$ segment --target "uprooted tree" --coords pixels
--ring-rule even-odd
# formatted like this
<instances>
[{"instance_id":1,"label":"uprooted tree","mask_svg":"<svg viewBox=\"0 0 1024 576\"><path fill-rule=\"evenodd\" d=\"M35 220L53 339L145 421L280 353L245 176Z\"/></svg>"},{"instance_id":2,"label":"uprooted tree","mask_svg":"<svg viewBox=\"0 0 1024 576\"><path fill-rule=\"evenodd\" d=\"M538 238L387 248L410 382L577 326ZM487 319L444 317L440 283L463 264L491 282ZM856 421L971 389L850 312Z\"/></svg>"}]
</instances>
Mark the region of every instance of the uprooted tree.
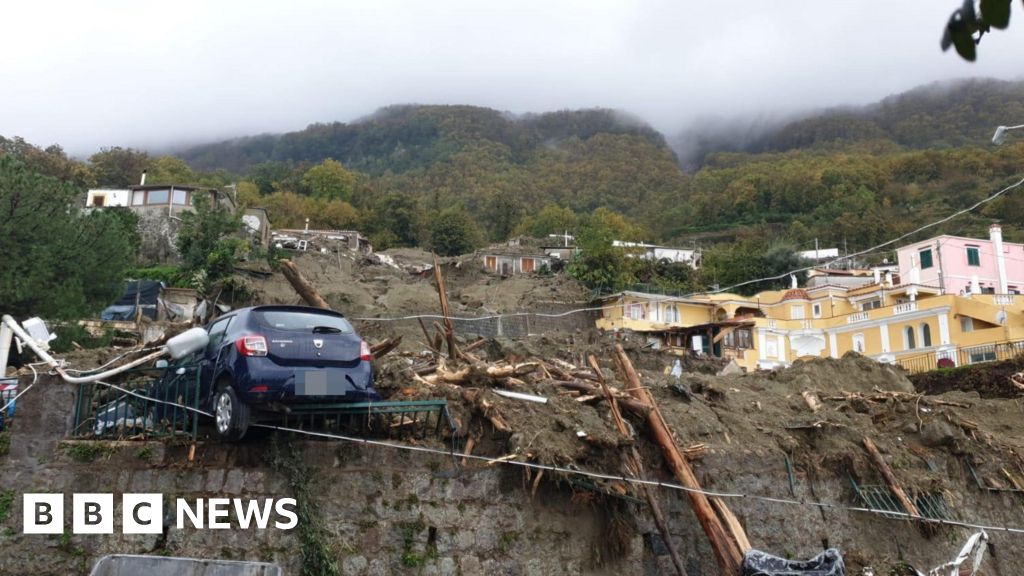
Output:
<instances>
[{"instance_id":1,"label":"uprooted tree","mask_svg":"<svg viewBox=\"0 0 1024 576\"><path fill-rule=\"evenodd\" d=\"M0 312L18 317L39 316L49 319L75 319L96 312L116 300L121 290L120 282L135 253L137 240L133 215L108 209L86 213L79 209L77 200L81 192L71 185L31 170L23 163L9 156L0 155L0 287Z\"/></svg>"}]
</instances>

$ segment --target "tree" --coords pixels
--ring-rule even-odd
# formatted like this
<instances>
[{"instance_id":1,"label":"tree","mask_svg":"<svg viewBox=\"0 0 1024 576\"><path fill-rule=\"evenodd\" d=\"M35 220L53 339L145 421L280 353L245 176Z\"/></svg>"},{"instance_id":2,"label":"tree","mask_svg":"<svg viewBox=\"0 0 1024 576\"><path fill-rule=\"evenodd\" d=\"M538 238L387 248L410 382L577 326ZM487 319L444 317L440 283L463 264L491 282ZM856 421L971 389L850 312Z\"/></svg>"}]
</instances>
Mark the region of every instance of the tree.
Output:
<instances>
[{"instance_id":1,"label":"tree","mask_svg":"<svg viewBox=\"0 0 1024 576\"><path fill-rule=\"evenodd\" d=\"M0 254L4 255L0 260L0 310L18 317L40 316L49 319L71 320L94 314L118 298L124 272L132 262L136 247L132 243L134 220L119 213L103 210L85 214L76 207L81 192L57 179L39 174L12 157L0 155Z\"/></svg>"},{"instance_id":2,"label":"tree","mask_svg":"<svg viewBox=\"0 0 1024 576\"><path fill-rule=\"evenodd\" d=\"M632 269L636 264L627 258L627 252L621 248L613 246L613 240L639 240L639 229L620 215L601 207L586 218L577 237L577 245L581 251L570 263L568 269L571 275L592 289L611 292L618 291L637 281Z\"/></svg>"},{"instance_id":3,"label":"tree","mask_svg":"<svg viewBox=\"0 0 1024 576\"><path fill-rule=\"evenodd\" d=\"M553 203L548 203L538 213L522 220L516 230L517 234L524 234L536 238L545 238L551 234L563 234L575 231L577 224L577 216L571 209L559 206Z\"/></svg>"},{"instance_id":4,"label":"tree","mask_svg":"<svg viewBox=\"0 0 1024 576\"><path fill-rule=\"evenodd\" d=\"M440 255L445 256L452 256L471 252L483 244L483 233L469 214L462 207L445 209L434 218L430 228L430 241L432 249Z\"/></svg>"},{"instance_id":5,"label":"tree","mask_svg":"<svg viewBox=\"0 0 1024 576\"><path fill-rule=\"evenodd\" d=\"M152 161L146 152L129 148L112 147L103 149L89 158L90 166L98 186L121 188L138 184L144 171L152 169Z\"/></svg>"},{"instance_id":6,"label":"tree","mask_svg":"<svg viewBox=\"0 0 1024 576\"><path fill-rule=\"evenodd\" d=\"M147 175L147 184L194 184L196 180L196 175L184 160L173 156L161 156L154 160Z\"/></svg>"},{"instance_id":7,"label":"tree","mask_svg":"<svg viewBox=\"0 0 1024 576\"><path fill-rule=\"evenodd\" d=\"M204 291L215 282L232 274L240 252L245 242L235 234L243 227L240 217L221 205L213 205L207 195L196 195L194 201L194 211L181 213L181 222L176 243L181 258L183 270L194 278L193 284L198 290Z\"/></svg>"},{"instance_id":8,"label":"tree","mask_svg":"<svg viewBox=\"0 0 1024 576\"><path fill-rule=\"evenodd\" d=\"M314 197L330 200L350 201L357 179L355 174L347 170L338 162L332 159L326 159L322 163L307 170L301 180L303 191Z\"/></svg>"}]
</instances>

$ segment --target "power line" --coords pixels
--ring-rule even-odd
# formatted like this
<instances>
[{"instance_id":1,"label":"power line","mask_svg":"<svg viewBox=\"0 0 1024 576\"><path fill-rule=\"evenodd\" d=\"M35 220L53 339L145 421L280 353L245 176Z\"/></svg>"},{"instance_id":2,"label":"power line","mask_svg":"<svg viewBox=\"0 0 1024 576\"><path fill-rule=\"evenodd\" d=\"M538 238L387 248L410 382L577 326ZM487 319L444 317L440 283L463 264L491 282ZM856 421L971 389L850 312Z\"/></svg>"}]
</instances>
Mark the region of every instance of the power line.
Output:
<instances>
[{"instance_id":1,"label":"power line","mask_svg":"<svg viewBox=\"0 0 1024 576\"><path fill-rule=\"evenodd\" d=\"M376 447L381 447L456 458L464 458L489 464L498 464L586 477L599 480L621 481L629 484L655 487L691 493L697 493L710 497L751 500L794 506L809 506L823 509L840 510L850 512L875 514L891 520L908 519L934 524L954 526L989 531L998 531L1014 534L1024 534L1024 528L914 516L908 513L800 499L770 497L736 492L723 492L692 488L669 482L619 474L611 474L582 469L469 454L457 454L454 449L448 450L371 439L264 424L254 424L253 426L267 429ZM177 407L209 417L214 415L202 410L177 403L149 397L103 381L95 382L139 398Z\"/></svg>"}]
</instances>

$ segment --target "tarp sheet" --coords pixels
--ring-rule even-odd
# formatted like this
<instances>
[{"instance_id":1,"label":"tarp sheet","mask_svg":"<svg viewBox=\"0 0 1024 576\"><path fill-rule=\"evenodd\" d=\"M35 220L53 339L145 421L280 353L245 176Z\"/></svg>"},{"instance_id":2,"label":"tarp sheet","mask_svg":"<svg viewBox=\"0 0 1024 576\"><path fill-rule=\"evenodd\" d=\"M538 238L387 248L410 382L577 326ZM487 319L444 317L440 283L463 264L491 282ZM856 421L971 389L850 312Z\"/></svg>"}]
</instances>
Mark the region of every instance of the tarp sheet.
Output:
<instances>
[{"instance_id":1,"label":"tarp sheet","mask_svg":"<svg viewBox=\"0 0 1024 576\"><path fill-rule=\"evenodd\" d=\"M125 283L121 298L111 306L101 312L100 318L105 321L124 320L133 320L135 316L135 308L137 300L143 315L155 320L157 316L157 305L163 286L162 282L149 280L133 280Z\"/></svg>"},{"instance_id":2,"label":"tarp sheet","mask_svg":"<svg viewBox=\"0 0 1024 576\"><path fill-rule=\"evenodd\" d=\"M796 561L778 557L756 550L749 550L745 553L741 569L741 576L845 576L845 569L841 554L836 548L830 548L817 556L807 561Z\"/></svg>"}]
</instances>

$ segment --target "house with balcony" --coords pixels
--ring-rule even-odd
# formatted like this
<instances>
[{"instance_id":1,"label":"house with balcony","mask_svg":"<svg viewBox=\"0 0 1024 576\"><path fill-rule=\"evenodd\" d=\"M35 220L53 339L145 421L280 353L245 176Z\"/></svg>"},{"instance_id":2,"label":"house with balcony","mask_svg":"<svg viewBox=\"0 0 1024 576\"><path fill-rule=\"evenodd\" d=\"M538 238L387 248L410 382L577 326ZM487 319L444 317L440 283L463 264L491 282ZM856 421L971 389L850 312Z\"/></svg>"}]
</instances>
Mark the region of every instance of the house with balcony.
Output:
<instances>
[{"instance_id":1,"label":"house with balcony","mask_svg":"<svg viewBox=\"0 0 1024 576\"><path fill-rule=\"evenodd\" d=\"M613 331L629 331L646 336L653 346L677 353L701 354L733 359L746 370L767 369L787 366L798 360L822 357L840 357L851 350L887 363L898 363L913 371L993 360L1014 355L1024 349L1024 297L1013 294L947 293L937 286L921 283L899 283L897 274L876 274L860 286L825 284L804 288L762 292L751 297L732 294L696 294L685 298L638 292L623 292L601 298L602 313L597 328Z\"/></svg>"},{"instance_id":2,"label":"house with balcony","mask_svg":"<svg viewBox=\"0 0 1024 576\"><path fill-rule=\"evenodd\" d=\"M900 248L897 253L900 273L903 277L915 277L917 283L937 288L947 294L1020 294L1024 287L1024 244L1003 242L1001 225L993 223L989 229L989 239L979 239L947 235L939 236Z\"/></svg>"}]
</instances>

